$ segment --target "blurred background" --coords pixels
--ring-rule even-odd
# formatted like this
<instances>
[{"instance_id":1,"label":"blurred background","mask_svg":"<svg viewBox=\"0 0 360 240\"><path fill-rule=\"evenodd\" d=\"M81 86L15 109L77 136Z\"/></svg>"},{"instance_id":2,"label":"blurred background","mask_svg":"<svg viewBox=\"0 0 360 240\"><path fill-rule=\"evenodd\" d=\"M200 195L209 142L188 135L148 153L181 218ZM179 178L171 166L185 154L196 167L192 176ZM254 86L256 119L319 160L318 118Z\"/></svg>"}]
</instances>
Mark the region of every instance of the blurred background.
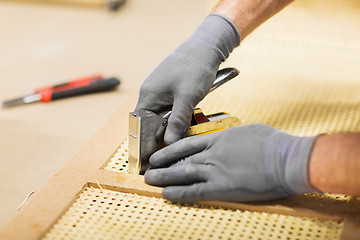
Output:
<instances>
[{"instance_id":1,"label":"blurred background","mask_svg":"<svg viewBox=\"0 0 360 240\"><path fill-rule=\"evenodd\" d=\"M38 103L0 110L0 229L18 212L17 208L31 191L37 192L115 112L131 98L135 107L138 91L142 82L158 64L193 32L217 1L211 0L151 0L128 0L117 9L111 11L105 0L39 0L35 2L31 0L0 0L0 101L30 93L33 89L92 74L101 73L108 77L117 76L122 82L115 91L71 98L47 103ZM228 83L208 96L200 104L205 114L224 111L236 116L245 124L259 122L299 135L311 135L325 132L360 131L360 2L356 0L299 0L261 26L243 42L223 65L239 68L241 73L237 80Z\"/></svg>"}]
</instances>

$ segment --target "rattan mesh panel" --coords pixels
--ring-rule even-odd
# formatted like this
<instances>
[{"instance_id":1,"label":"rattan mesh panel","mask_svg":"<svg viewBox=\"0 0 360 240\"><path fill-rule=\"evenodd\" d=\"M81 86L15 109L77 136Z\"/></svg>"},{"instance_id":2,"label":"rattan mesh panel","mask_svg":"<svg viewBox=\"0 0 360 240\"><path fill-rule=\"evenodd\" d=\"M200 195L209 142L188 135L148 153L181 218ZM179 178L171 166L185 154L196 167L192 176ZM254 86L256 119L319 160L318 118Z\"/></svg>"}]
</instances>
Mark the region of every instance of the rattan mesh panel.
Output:
<instances>
[{"instance_id":1,"label":"rattan mesh panel","mask_svg":"<svg viewBox=\"0 0 360 240\"><path fill-rule=\"evenodd\" d=\"M177 205L160 198L149 197L109 190L102 190L88 186L70 208L49 231L43 239L61 240L80 239L131 239L135 240L142 239L261 239L285 239L290 240L323 239L339 239L343 225L342 221L326 220L320 220L312 218L307 218L234 210L187 204Z\"/></svg>"},{"instance_id":2,"label":"rattan mesh panel","mask_svg":"<svg viewBox=\"0 0 360 240\"><path fill-rule=\"evenodd\" d=\"M129 173L128 172L129 168L128 167L128 141L126 138L121 144L117 150L115 152L110 158L104 169L108 171Z\"/></svg>"}]
</instances>

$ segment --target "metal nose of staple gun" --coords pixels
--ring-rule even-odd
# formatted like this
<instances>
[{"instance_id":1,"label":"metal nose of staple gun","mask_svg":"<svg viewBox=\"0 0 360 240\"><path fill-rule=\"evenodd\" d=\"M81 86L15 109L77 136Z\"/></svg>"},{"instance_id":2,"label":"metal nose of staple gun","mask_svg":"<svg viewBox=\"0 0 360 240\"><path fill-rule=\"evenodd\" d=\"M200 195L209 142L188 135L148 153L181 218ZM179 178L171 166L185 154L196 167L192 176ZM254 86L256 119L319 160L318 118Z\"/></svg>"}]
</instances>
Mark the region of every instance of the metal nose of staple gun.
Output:
<instances>
[{"instance_id":1,"label":"metal nose of staple gun","mask_svg":"<svg viewBox=\"0 0 360 240\"><path fill-rule=\"evenodd\" d=\"M129 172L135 174L144 174L149 165L149 159L151 154L164 147L163 136L159 140L159 129L163 129L162 133L166 129L167 119L172 112L168 110L160 113L155 113L151 111L143 110L129 113L129 126L128 151L129 155L128 160ZM187 136L192 136L209 133L222 130L240 124L240 120L235 117L231 117L229 114L222 112L205 116L200 109L196 108L192 117L191 125L186 135ZM237 76L240 72L235 68L225 68L217 72L216 78L210 91L211 92L223 84Z\"/></svg>"}]
</instances>

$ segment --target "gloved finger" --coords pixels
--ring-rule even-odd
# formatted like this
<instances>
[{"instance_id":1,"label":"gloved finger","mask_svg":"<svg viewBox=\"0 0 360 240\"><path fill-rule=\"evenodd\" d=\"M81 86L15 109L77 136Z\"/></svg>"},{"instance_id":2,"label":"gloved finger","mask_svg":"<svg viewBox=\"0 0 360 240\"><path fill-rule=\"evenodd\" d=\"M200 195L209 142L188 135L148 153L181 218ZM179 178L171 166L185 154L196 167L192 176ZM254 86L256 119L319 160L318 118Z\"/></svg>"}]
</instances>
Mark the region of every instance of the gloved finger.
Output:
<instances>
[{"instance_id":1,"label":"gloved finger","mask_svg":"<svg viewBox=\"0 0 360 240\"><path fill-rule=\"evenodd\" d=\"M134 111L147 110L153 111L155 109L152 109L158 105L159 104L154 104L154 99L149 99L149 97L146 98L142 95L147 95L149 94L144 94L140 89L140 92L137 104Z\"/></svg>"},{"instance_id":2,"label":"gloved finger","mask_svg":"<svg viewBox=\"0 0 360 240\"><path fill-rule=\"evenodd\" d=\"M209 165L198 164L188 163L182 163L184 164L179 164L166 168L157 169L153 169L146 171L145 176L145 182L151 185L161 186L180 185L185 185L194 183L199 182L203 182L207 180L207 175L209 172Z\"/></svg>"},{"instance_id":3,"label":"gloved finger","mask_svg":"<svg viewBox=\"0 0 360 240\"><path fill-rule=\"evenodd\" d=\"M144 101L139 98L139 99L136 106L134 111L136 112L142 110L149 110L149 105L145 102L147 101Z\"/></svg>"},{"instance_id":4,"label":"gloved finger","mask_svg":"<svg viewBox=\"0 0 360 240\"><path fill-rule=\"evenodd\" d=\"M160 112L164 109L166 109L172 106L170 102L168 101L163 100L159 100L159 98L151 97L148 96L147 98L139 97L137 104L134 111L146 110L151 111L156 113Z\"/></svg>"},{"instance_id":5,"label":"gloved finger","mask_svg":"<svg viewBox=\"0 0 360 240\"><path fill-rule=\"evenodd\" d=\"M206 200L208 194L214 191L213 186L207 182L200 182L202 183L197 183L187 186L173 186L165 187L163 190L162 195L167 199L174 202L194 202Z\"/></svg>"},{"instance_id":6,"label":"gloved finger","mask_svg":"<svg viewBox=\"0 0 360 240\"><path fill-rule=\"evenodd\" d=\"M269 201L278 199L284 197L288 196L288 194L280 190L272 190L264 192L258 192L247 189L240 189L232 190L230 189L225 191L218 187L214 184L210 182L204 183L199 183L188 186L172 186L164 188L162 195L167 199L176 202L185 202L208 201L215 201L238 202L248 202Z\"/></svg>"},{"instance_id":7,"label":"gloved finger","mask_svg":"<svg viewBox=\"0 0 360 240\"><path fill-rule=\"evenodd\" d=\"M168 165L176 162L187 157L203 151L207 146L209 137L206 134L201 136L187 137L176 142L159 150L151 155L149 159L151 166L156 167L168 166Z\"/></svg>"},{"instance_id":8,"label":"gloved finger","mask_svg":"<svg viewBox=\"0 0 360 240\"><path fill-rule=\"evenodd\" d=\"M194 108L183 99L179 98L176 98L173 105L172 112L168 120L168 124L164 137L164 141L166 145L169 145L177 141L183 137L184 137L190 125L191 117L193 113Z\"/></svg>"},{"instance_id":9,"label":"gloved finger","mask_svg":"<svg viewBox=\"0 0 360 240\"><path fill-rule=\"evenodd\" d=\"M183 163L190 164L205 164L206 162L211 156L209 152L210 151L203 150L203 151L196 153L184 158L183 160L179 161L171 166L175 166L179 164L185 164Z\"/></svg>"},{"instance_id":10,"label":"gloved finger","mask_svg":"<svg viewBox=\"0 0 360 240\"><path fill-rule=\"evenodd\" d=\"M267 201L278 199L282 197L289 196L283 192L283 191L275 189L273 189L269 191L259 191L261 192L251 190L249 189L237 189L233 191L229 190L230 191L215 191L208 194L204 200L215 201L241 202L251 202L264 201L269 200Z\"/></svg>"}]
</instances>

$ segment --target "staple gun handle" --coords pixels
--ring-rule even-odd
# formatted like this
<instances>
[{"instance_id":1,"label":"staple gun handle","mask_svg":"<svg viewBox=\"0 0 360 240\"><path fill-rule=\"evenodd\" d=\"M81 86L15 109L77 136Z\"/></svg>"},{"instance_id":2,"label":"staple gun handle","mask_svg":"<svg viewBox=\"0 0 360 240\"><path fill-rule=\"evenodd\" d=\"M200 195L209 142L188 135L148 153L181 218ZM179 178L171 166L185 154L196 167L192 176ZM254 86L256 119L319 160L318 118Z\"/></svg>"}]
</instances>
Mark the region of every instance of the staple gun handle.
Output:
<instances>
[{"instance_id":1,"label":"staple gun handle","mask_svg":"<svg viewBox=\"0 0 360 240\"><path fill-rule=\"evenodd\" d=\"M219 87L220 86L237 76L240 72L238 69L234 68L225 68L220 70L219 70L216 75L216 78L209 92L209 93L213 91Z\"/></svg>"}]
</instances>

